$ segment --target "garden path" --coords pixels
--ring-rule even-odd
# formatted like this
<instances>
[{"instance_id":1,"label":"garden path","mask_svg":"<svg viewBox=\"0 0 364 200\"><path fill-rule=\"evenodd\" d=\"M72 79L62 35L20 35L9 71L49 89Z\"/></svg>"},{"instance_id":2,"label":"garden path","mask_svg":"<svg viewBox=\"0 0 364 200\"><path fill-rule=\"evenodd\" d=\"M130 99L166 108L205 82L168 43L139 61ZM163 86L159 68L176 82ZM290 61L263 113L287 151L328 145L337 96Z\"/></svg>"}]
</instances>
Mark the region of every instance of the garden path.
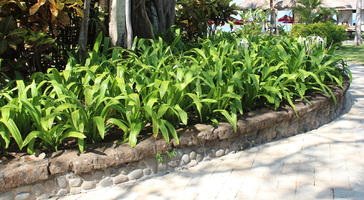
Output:
<instances>
[{"instance_id":1,"label":"garden path","mask_svg":"<svg viewBox=\"0 0 364 200\"><path fill-rule=\"evenodd\" d=\"M179 170L166 174L138 181L105 188L100 188L84 193L63 197L62 199L72 200L81 199L128 199L132 200L136 199L147 200L153 199L170 200L184 199L182 200L196 199L207 200L260 199L264 200L283 199L364 199L364 66L352 65L353 81L348 96L349 102L347 112L332 122L317 129L309 132L257 146L248 150L236 153L232 153L222 157L208 161L202 162L196 166L189 169Z\"/></svg>"}]
</instances>

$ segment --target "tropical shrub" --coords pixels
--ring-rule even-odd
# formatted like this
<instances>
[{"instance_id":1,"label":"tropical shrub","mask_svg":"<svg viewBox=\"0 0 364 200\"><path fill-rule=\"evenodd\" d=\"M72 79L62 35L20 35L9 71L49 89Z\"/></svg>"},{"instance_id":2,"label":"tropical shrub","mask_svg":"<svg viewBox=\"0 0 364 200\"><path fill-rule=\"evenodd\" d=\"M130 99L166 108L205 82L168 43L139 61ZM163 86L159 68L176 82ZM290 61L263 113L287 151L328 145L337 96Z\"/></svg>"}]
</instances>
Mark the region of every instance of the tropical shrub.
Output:
<instances>
[{"instance_id":1,"label":"tropical shrub","mask_svg":"<svg viewBox=\"0 0 364 200\"><path fill-rule=\"evenodd\" d=\"M295 3L296 6L292 8L296 14L296 15L298 19L297 21L301 23L308 24L320 22L325 22L327 21L334 22L333 17L338 12L333 8L322 7L322 1L320 0L297 0Z\"/></svg>"},{"instance_id":2,"label":"tropical shrub","mask_svg":"<svg viewBox=\"0 0 364 200\"><path fill-rule=\"evenodd\" d=\"M308 47L293 38L266 36L258 36L242 38L233 33L219 33L215 36L200 41L200 45L186 50L181 50L176 46L181 45L181 36L177 32L174 41L169 44L161 39L155 41L143 39L135 40L132 50L118 48L108 49L109 40L99 36L85 63L79 63L72 55L65 70L49 69L47 73L37 73L32 76L31 82L16 81L16 87L1 92L0 144L2 148L17 145L19 149L27 148L28 153L32 153L37 149L49 149L58 150L65 141L74 141L82 152L87 144L100 142L111 134L110 129L119 128L119 140L134 146L143 134L151 133L155 137L161 135L169 143L171 137L178 143L177 128L199 122L216 124L220 121L228 121L237 131L237 120L244 112L261 107L279 108L283 104L289 104L295 110L294 102L297 98L309 102L306 95L317 90L335 99L330 88L335 85L342 86L343 81L351 73L340 57L334 56L334 48L327 49L323 46L314 46Z\"/></svg>"},{"instance_id":3,"label":"tropical shrub","mask_svg":"<svg viewBox=\"0 0 364 200\"><path fill-rule=\"evenodd\" d=\"M240 16L243 22L243 24L237 27L236 28L236 32L237 32L241 35L247 37L251 36L255 36L263 33L264 24L267 22L270 13L269 11L265 11L261 9L258 9L254 10L250 9L244 11L240 13ZM228 22L232 25L234 24L230 22Z\"/></svg>"},{"instance_id":4,"label":"tropical shrub","mask_svg":"<svg viewBox=\"0 0 364 200\"><path fill-rule=\"evenodd\" d=\"M34 72L39 71L46 72L47 68L54 64L55 57L61 55L53 55L57 48L61 44L57 44L57 37L60 31L67 27L71 26L71 18L83 17L83 13L81 7L84 1L80 0L72 0L68 1L60 0L0 0L0 56L3 60L2 65L2 71L14 76L13 71L20 72L17 74L29 75Z\"/></svg>"},{"instance_id":5,"label":"tropical shrub","mask_svg":"<svg viewBox=\"0 0 364 200\"><path fill-rule=\"evenodd\" d=\"M309 24L294 24L292 28L291 35L297 37L318 36L322 37L327 39L327 44L330 45L340 45L342 41L346 39L345 27L343 26L337 25L331 22L317 22L319 23Z\"/></svg>"},{"instance_id":6,"label":"tropical shrub","mask_svg":"<svg viewBox=\"0 0 364 200\"><path fill-rule=\"evenodd\" d=\"M195 39L199 37L204 38L213 33L217 26L225 24L231 17L231 15L236 15L239 8L235 6L235 4L230 5L233 0L209 0L205 1L195 0L177 0L176 5L177 11L177 15L176 24L181 30L183 36L189 40Z\"/></svg>"}]
</instances>

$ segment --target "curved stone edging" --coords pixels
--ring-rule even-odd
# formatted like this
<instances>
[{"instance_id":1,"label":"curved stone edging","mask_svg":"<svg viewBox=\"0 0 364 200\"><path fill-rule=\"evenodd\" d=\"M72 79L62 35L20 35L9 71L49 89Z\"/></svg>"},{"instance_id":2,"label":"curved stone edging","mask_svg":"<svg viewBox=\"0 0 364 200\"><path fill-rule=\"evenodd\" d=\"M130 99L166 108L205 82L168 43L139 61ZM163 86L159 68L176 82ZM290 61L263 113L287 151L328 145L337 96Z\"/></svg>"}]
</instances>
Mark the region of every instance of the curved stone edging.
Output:
<instances>
[{"instance_id":1,"label":"curved stone edging","mask_svg":"<svg viewBox=\"0 0 364 200\"><path fill-rule=\"evenodd\" d=\"M334 91L337 101L336 106L330 97L318 96L310 100L311 105L301 103L295 104L299 118L297 118L294 111L289 108L279 111L272 111L264 109L251 112L238 121L238 130L235 134L232 127L229 123L222 123L216 128L210 125L198 124L188 128L179 130L180 138L180 144L173 142L168 144L162 139L149 138L139 143L134 149L127 144L111 144L80 155L76 150L62 151L54 153L48 157L43 153L38 156L24 156L19 159L15 159L4 165L0 165L0 199L46 199L51 196L60 196L70 193L74 194L97 187L105 187L136 179L179 167L190 167L205 159L221 156L232 151L239 151L261 143L307 131L314 129L332 120L344 111L345 99L345 94L349 86L348 81L344 85L344 90L338 89ZM158 162L156 157L158 153L162 153L158 158L162 162ZM172 156L164 153L174 151Z\"/></svg>"}]
</instances>

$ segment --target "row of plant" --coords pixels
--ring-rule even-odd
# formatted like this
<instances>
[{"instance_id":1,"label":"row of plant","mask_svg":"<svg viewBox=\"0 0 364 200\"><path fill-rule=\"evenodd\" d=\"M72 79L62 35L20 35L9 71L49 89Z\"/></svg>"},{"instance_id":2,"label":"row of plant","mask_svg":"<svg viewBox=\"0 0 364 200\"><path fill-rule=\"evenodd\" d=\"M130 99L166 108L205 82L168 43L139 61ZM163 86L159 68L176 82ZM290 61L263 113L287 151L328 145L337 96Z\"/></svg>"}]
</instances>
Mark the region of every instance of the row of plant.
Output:
<instances>
[{"instance_id":1,"label":"row of plant","mask_svg":"<svg viewBox=\"0 0 364 200\"><path fill-rule=\"evenodd\" d=\"M335 98L329 86L337 85L341 86L346 75L350 76L350 72L341 58L334 56L335 48L327 49L322 45L302 43L293 38L265 36L256 36L244 39L237 34L229 33L220 33L214 37L202 40L193 48L181 40L178 30L175 38L170 45L160 39L156 41L143 39L135 40L132 50L118 48L108 49L109 40L100 36L84 64L78 64L76 57L71 56L65 70L61 72L56 69L51 69L46 73L34 73L29 84L21 80L8 81L8 87L2 90L0 94L1 115L0 124L0 142L1 148L17 147L21 150L26 148L29 154L38 149L58 150L65 141L73 140L77 141L80 151L84 150L86 144L101 142L113 127L119 127L119 140L135 146L141 133L151 131L156 138L160 133L168 143L171 135L178 143L178 135L176 128L199 122L216 124L220 121L228 121L237 131L237 120L244 112L261 107L278 107L283 104L290 104L294 110L294 99L307 100L306 95L314 91L320 91Z\"/></svg>"}]
</instances>

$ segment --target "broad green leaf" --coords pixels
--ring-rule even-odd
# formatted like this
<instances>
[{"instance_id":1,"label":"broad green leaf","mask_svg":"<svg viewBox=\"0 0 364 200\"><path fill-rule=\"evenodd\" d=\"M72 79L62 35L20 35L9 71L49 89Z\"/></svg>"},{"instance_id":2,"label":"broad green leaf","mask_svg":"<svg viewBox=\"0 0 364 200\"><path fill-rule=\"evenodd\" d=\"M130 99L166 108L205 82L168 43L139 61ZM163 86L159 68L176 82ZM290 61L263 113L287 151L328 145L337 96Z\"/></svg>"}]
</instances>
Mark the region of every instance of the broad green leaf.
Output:
<instances>
[{"instance_id":1,"label":"broad green leaf","mask_svg":"<svg viewBox=\"0 0 364 200\"><path fill-rule=\"evenodd\" d=\"M96 126L98 131L101 138L104 139L105 131L104 119L102 117L98 116L96 117L94 117L93 120L94 125Z\"/></svg>"},{"instance_id":2,"label":"broad green leaf","mask_svg":"<svg viewBox=\"0 0 364 200\"><path fill-rule=\"evenodd\" d=\"M87 137L84 134L76 131L70 131L65 133L60 137L59 142L60 140L60 142L67 138L73 138L84 139Z\"/></svg>"},{"instance_id":3,"label":"broad green leaf","mask_svg":"<svg viewBox=\"0 0 364 200\"><path fill-rule=\"evenodd\" d=\"M5 142L5 148L9 148L8 147L10 143L10 134L6 132L2 126L0 126L0 135L3 139Z\"/></svg>"},{"instance_id":4,"label":"broad green leaf","mask_svg":"<svg viewBox=\"0 0 364 200\"><path fill-rule=\"evenodd\" d=\"M110 124L116 125L118 127L123 130L123 131L126 135L128 132L128 126L127 128L126 123L119 119L113 118L111 118L107 120L107 123Z\"/></svg>"},{"instance_id":5,"label":"broad green leaf","mask_svg":"<svg viewBox=\"0 0 364 200\"><path fill-rule=\"evenodd\" d=\"M159 89L160 96L161 100L164 96L168 88L169 82L170 81L162 81L161 85Z\"/></svg>"},{"instance_id":6,"label":"broad green leaf","mask_svg":"<svg viewBox=\"0 0 364 200\"><path fill-rule=\"evenodd\" d=\"M165 124L168 128L171 133L177 144L179 144L179 139L176 131L173 125L166 120L164 122Z\"/></svg>"},{"instance_id":7,"label":"broad green leaf","mask_svg":"<svg viewBox=\"0 0 364 200\"><path fill-rule=\"evenodd\" d=\"M18 128L15 123L12 119L6 119L8 120L1 119L0 122L2 122L8 130L10 133L12 137L13 137L17 144L20 149L21 150L23 146L23 140Z\"/></svg>"},{"instance_id":8,"label":"broad green leaf","mask_svg":"<svg viewBox=\"0 0 364 200\"><path fill-rule=\"evenodd\" d=\"M188 125L187 124L188 117L186 112L182 109L181 109L179 105L177 105L173 108L175 108L179 114L179 117L184 125Z\"/></svg>"}]
</instances>

